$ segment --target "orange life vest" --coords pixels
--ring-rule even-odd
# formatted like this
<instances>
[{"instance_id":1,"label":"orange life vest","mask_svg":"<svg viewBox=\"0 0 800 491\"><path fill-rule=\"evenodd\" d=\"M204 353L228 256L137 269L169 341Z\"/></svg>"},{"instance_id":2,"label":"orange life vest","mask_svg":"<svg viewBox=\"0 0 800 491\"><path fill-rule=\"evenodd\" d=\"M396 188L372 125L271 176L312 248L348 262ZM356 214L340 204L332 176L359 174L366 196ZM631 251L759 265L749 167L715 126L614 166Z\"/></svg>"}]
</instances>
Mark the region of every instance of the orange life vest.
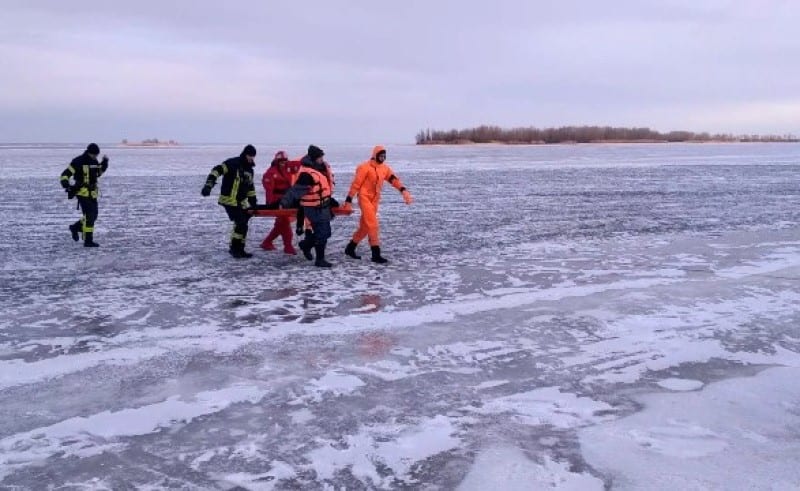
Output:
<instances>
[{"instance_id":1,"label":"orange life vest","mask_svg":"<svg viewBox=\"0 0 800 491\"><path fill-rule=\"evenodd\" d=\"M306 173L312 177L314 183L300 201L300 205L306 207L320 207L328 205L332 194L331 184L326 175L310 167L303 167L299 174Z\"/></svg>"}]
</instances>

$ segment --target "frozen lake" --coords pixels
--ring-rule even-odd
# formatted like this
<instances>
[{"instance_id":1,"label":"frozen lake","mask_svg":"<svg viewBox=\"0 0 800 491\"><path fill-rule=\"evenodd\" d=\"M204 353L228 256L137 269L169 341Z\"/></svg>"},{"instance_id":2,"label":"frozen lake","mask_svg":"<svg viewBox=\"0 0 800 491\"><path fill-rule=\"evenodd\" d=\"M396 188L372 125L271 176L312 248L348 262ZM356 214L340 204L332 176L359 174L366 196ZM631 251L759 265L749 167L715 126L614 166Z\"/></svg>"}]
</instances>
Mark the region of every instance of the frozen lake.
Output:
<instances>
[{"instance_id":1,"label":"frozen lake","mask_svg":"<svg viewBox=\"0 0 800 491\"><path fill-rule=\"evenodd\" d=\"M419 147L389 145L388 160L417 200L410 208L386 185L380 219L387 267L347 259L341 252L357 224L357 215L335 219L328 254L335 267L322 271L301 258L257 249L271 221L252 219L248 245L255 258L237 262L227 252L230 223L221 207L198 192L212 166L240 152L242 146L188 146L166 149L100 147L112 160L103 188L95 237L102 248L88 251L71 240L66 226L79 216L57 182L61 171L85 146L0 146L0 212L5 233L0 238L0 488L19 489L499 489L800 489L800 177L800 144L637 145ZM368 146L324 146L337 177L336 198L343 200L356 164L370 155ZM257 145L259 178L278 145ZM305 147L289 146L290 154L299 156Z\"/></svg>"}]
</instances>

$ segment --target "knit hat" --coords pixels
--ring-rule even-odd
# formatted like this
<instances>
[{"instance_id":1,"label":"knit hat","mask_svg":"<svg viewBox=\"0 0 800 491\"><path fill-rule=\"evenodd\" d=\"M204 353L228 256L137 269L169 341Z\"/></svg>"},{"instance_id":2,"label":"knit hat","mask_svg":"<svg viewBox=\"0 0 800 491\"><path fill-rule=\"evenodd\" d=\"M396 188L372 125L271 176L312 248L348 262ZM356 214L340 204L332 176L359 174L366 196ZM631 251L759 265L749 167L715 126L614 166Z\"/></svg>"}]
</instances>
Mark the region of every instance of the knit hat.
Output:
<instances>
[{"instance_id":1,"label":"knit hat","mask_svg":"<svg viewBox=\"0 0 800 491\"><path fill-rule=\"evenodd\" d=\"M99 146L95 143L91 143L87 146L86 151L86 153L90 155L98 155L100 152Z\"/></svg>"},{"instance_id":2,"label":"knit hat","mask_svg":"<svg viewBox=\"0 0 800 491\"><path fill-rule=\"evenodd\" d=\"M324 156L324 153L322 149L314 145L309 145L307 153L309 158L313 161L320 157Z\"/></svg>"},{"instance_id":3,"label":"knit hat","mask_svg":"<svg viewBox=\"0 0 800 491\"><path fill-rule=\"evenodd\" d=\"M277 152L276 152L273 160L279 161L277 160L288 160L288 155L285 151L281 150Z\"/></svg>"},{"instance_id":4,"label":"knit hat","mask_svg":"<svg viewBox=\"0 0 800 491\"><path fill-rule=\"evenodd\" d=\"M254 146L249 144L244 147L244 148L241 154L241 156L248 156L255 157L256 155L256 150Z\"/></svg>"}]
</instances>

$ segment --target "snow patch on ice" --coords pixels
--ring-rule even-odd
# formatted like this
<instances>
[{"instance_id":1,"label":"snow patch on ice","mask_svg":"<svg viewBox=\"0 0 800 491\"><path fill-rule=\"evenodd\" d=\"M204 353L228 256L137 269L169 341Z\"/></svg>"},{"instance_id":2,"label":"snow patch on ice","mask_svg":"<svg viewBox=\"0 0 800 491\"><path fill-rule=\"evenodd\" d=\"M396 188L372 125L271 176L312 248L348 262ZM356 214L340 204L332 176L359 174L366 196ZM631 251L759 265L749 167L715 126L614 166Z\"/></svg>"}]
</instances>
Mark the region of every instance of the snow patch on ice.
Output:
<instances>
[{"instance_id":1,"label":"snow patch on ice","mask_svg":"<svg viewBox=\"0 0 800 491\"><path fill-rule=\"evenodd\" d=\"M572 428L608 419L608 415L600 416L595 414L600 411L614 411L611 405L586 397L581 397L571 393L563 392L557 387L547 387L526 392L509 395L486 401L481 408L467 408L477 414L497 414L510 413L513 420L523 424L532 425L550 425L560 428Z\"/></svg>"},{"instance_id":2,"label":"snow patch on ice","mask_svg":"<svg viewBox=\"0 0 800 491\"><path fill-rule=\"evenodd\" d=\"M98 454L117 445L119 438L143 435L156 432L177 422L188 422L198 417L222 411L233 404L244 402L255 403L265 395L264 389L250 385L235 385L222 389L197 393L190 401L182 400L178 395L161 402L137 408L129 408L114 412L106 411L85 417L74 417L49 426L10 436L0 440L0 479L15 468L43 460L57 453L84 457Z\"/></svg>"},{"instance_id":3,"label":"snow patch on ice","mask_svg":"<svg viewBox=\"0 0 800 491\"><path fill-rule=\"evenodd\" d=\"M458 491L484 491L490 489L509 491L523 491L553 489L565 491L602 491L604 487L603 480L588 474L571 472L569 462L558 462L545 455L542 464L532 461L520 449L509 447L493 447L481 451L467 475L457 488Z\"/></svg>"},{"instance_id":4,"label":"snow patch on ice","mask_svg":"<svg viewBox=\"0 0 800 491\"><path fill-rule=\"evenodd\" d=\"M659 490L694 489L800 489L800 467L798 463L800 444L796 430L800 425L800 385L796 383L800 369L779 367L766 370L751 378L727 380L710 384L700 391L650 394L638 397L645 407L643 411L622 419L579 430L579 438L584 457L590 465L610 476L615 484L615 489L648 489Z\"/></svg>"},{"instance_id":5,"label":"snow patch on ice","mask_svg":"<svg viewBox=\"0 0 800 491\"><path fill-rule=\"evenodd\" d=\"M642 430L635 429L628 432L629 438L640 446L649 450L669 456L690 458L707 456L724 450L729 444L726 440L705 427L688 422L669 418L664 425L655 426Z\"/></svg>"},{"instance_id":6,"label":"snow patch on ice","mask_svg":"<svg viewBox=\"0 0 800 491\"><path fill-rule=\"evenodd\" d=\"M491 381L486 381L472 387L477 390L482 390L500 386L508 384L511 381L507 380L495 380Z\"/></svg>"},{"instance_id":7,"label":"snow patch on ice","mask_svg":"<svg viewBox=\"0 0 800 491\"><path fill-rule=\"evenodd\" d=\"M666 389L674 391L690 391L699 389L703 387L704 383L702 381L687 379L669 378L657 382L657 385Z\"/></svg>"},{"instance_id":8,"label":"snow patch on ice","mask_svg":"<svg viewBox=\"0 0 800 491\"><path fill-rule=\"evenodd\" d=\"M763 275L780 271L788 268L800 266L800 248L788 247L777 250L757 261L752 261L746 264L741 265L717 271L716 275L724 278L735 279L740 279L744 277L756 275Z\"/></svg>"},{"instance_id":9,"label":"snow patch on ice","mask_svg":"<svg viewBox=\"0 0 800 491\"><path fill-rule=\"evenodd\" d=\"M219 477L219 480L238 486L251 491L271 491L275 489L277 484L280 480L292 478L296 475L295 469L290 465L281 461L272 461L270 464L270 471L259 474L252 474L243 472L227 474Z\"/></svg>"},{"instance_id":10,"label":"snow patch on ice","mask_svg":"<svg viewBox=\"0 0 800 491\"><path fill-rule=\"evenodd\" d=\"M289 415L293 423L297 425L302 425L308 422L313 420L315 417L313 413L309 409L305 408L300 409L295 411L290 412Z\"/></svg>"},{"instance_id":11,"label":"snow patch on ice","mask_svg":"<svg viewBox=\"0 0 800 491\"><path fill-rule=\"evenodd\" d=\"M347 469L357 478L366 483L380 487L390 485L394 478L382 478L377 470L379 466L390 467L394 472L395 478L407 484L417 483L408 473L420 462L437 454L459 447L461 440L453 435L458 431L450 419L442 415L438 415L432 418L423 420L412 426L389 426L363 427L358 434L344 436L344 442L323 442L322 446L308 453L308 458L319 479L331 479L338 470Z\"/></svg>"},{"instance_id":12,"label":"snow patch on ice","mask_svg":"<svg viewBox=\"0 0 800 491\"><path fill-rule=\"evenodd\" d=\"M312 379L306 386L306 391L311 395L314 400L318 402L322 400L326 394L331 394L337 396L348 394L365 385L364 381L353 375L340 373L337 369L328 372L319 379Z\"/></svg>"}]
</instances>

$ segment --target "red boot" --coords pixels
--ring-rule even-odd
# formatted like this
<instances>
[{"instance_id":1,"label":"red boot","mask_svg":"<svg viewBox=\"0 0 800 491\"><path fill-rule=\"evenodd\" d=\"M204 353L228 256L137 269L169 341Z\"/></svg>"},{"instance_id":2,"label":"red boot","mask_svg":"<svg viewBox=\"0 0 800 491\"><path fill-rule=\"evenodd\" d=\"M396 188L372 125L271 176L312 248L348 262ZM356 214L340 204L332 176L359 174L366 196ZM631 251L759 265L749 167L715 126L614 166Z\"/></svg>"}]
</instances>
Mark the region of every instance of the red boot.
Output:
<instances>
[{"instance_id":1,"label":"red boot","mask_svg":"<svg viewBox=\"0 0 800 491\"><path fill-rule=\"evenodd\" d=\"M292 244L293 237L291 223L288 217L279 217L276 221L275 227L282 239L284 246L284 253L292 255L298 254Z\"/></svg>"},{"instance_id":2,"label":"red boot","mask_svg":"<svg viewBox=\"0 0 800 491\"><path fill-rule=\"evenodd\" d=\"M273 240L278 237L281 233L281 229L278 222L281 218L277 218L275 224L272 229L261 243L260 247L264 250L268 251L275 250L275 246L273 244Z\"/></svg>"}]
</instances>

